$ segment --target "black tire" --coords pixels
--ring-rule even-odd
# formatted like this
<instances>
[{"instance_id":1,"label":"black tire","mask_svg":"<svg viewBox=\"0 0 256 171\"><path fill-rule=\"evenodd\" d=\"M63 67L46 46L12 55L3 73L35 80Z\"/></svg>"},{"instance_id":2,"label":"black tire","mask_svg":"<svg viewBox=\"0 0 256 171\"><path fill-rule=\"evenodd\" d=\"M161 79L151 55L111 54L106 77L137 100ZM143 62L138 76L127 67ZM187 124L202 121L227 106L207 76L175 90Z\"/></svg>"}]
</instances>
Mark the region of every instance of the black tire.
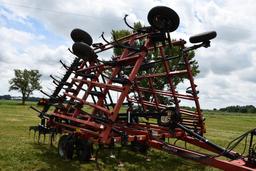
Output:
<instances>
[{"instance_id":1,"label":"black tire","mask_svg":"<svg viewBox=\"0 0 256 171\"><path fill-rule=\"evenodd\" d=\"M80 58L81 58L86 61L91 61L89 62L95 61L97 60L97 56L91 47L87 44L83 42L75 42L72 47L73 53Z\"/></svg>"},{"instance_id":2,"label":"black tire","mask_svg":"<svg viewBox=\"0 0 256 171\"><path fill-rule=\"evenodd\" d=\"M77 149L77 153L79 161L84 162L88 161L90 160L92 156L92 152L93 148L92 143L89 142L89 141L81 139L78 140Z\"/></svg>"},{"instance_id":3,"label":"black tire","mask_svg":"<svg viewBox=\"0 0 256 171\"><path fill-rule=\"evenodd\" d=\"M74 145L72 139L69 135L64 135L60 137L58 145L58 154L59 154L61 158L71 160L73 156L74 149Z\"/></svg>"},{"instance_id":4,"label":"black tire","mask_svg":"<svg viewBox=\"0 0 256 171\"><path fill-rule=\"evenodd\" d=\"M92 45L93 41L91 36L85 31L81 29L77 28L75 29L73 29L70 35L73 41L76 42L82 42L88 44L90 46Z\"/></svg>"},{"instance_id":5,"label":"black tire","mask_svg":"<svg viewBox=\"0 0 256 171\"><path fill-rule=\"evenodd\" d=\"M136 141L132 141L131 143L131 147L134 152L138 152L143 154L147 153L147 151L149 148L148 144L146 142L140 141L134 140Z\"/></svg>"},{"instance_id":6,"label":"black tire","mask_svg":"<svg viewBox=\"0 0 256 171\"><path fill-rule=\"evenodd\" d=\"M170 32L174 31L178 28L180 21L178 14L173 10L170 8L163 6L156 6L150 10L147 17L148 19L148 21L152 27L161 31Z\"/></svg>"},{"instance_id":7,"label":"black tire","mask_svg":"<svg viewBox=\"0 0 256 171\"><path fill-rule=\"evenodd\" d=\"M189 41L192 43L199 43L206 42L210 40L215 38L217 35L216 31L208 31L210 32L206 32L192 36L189 38Z\"/></svg>"}]
</instances>

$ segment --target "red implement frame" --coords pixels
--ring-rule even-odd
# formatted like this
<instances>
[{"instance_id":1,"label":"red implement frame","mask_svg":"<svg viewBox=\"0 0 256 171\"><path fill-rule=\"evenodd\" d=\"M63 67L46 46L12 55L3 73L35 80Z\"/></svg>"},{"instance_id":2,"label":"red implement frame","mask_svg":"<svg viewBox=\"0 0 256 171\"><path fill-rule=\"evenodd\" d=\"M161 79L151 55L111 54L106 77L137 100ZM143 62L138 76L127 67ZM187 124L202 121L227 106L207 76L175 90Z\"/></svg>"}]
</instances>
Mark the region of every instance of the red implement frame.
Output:
<instances>
[{"instance_id":1,"label":"red implement frame","mask_svg":"<svg viewBox=\"0 0 256 171\"><path fill-rule=\"evenodd\" d=\"M171 130L168 127L159 125L157 121L165 109L168 109L170 105L161 99L166 99L172 103L180 117L177 122L198 135L202 136L205 132L204 120L202 112L200 108L198 94L194 81L188 52L184 51L186 42L183 40L174 41L170 42L164 37L163 41L158 42L154 42L152 37L159 32L153 32L146 33L136 33L122 38L115 42L103 44L93 49L98 56L103 52L111 49L118 44L124 45L122 54L113 58L111 61L92 61L90 62L79 59L79 64L77 67L66 81L70 87L63 90L65 92L57 95L66 100L59 101L62 107L56 107L53 112L48 112L44 110L44 118L47 128L54 128L63 133L74 134L98 144L109 144L112 142L125 142L139 141L157 149L205 164L225 170L255 170L255 166L249 166L246 158L240 159L232 159L232 161L221 160L216 157L192 151L176 146L175 143L167 143L163 141L172 138L181 140L218 154L222 152L202 139L199 139L186 132L182 127L177 127ZM177 78L187 78L189 81L189 90L184 93L179 93L173 80ZM195 111L188 110L179 105L183 101L193 101ZM176 48L180 51L180 56L172 56L172 52L165 53L165 47ZM142 69L151 63L146 63L148 56L154 54L155 60L148 69ZM158 88L157 84L161 83L162 79L167 86L163 90ZM177 68L170 64L177 59L182 67ZM125 113L119 112L126 102L129 107ZM137 47L136 42L144 42L142 46ZM140 110L137 116L134 115L135 108ZM112 98L116 93L118 97L115 99ZM236 153L230 152L231 156ZM163 68L157 69L159 65ZM137 117L137 121L132 120Z\"/></svg>"}]
</instances>

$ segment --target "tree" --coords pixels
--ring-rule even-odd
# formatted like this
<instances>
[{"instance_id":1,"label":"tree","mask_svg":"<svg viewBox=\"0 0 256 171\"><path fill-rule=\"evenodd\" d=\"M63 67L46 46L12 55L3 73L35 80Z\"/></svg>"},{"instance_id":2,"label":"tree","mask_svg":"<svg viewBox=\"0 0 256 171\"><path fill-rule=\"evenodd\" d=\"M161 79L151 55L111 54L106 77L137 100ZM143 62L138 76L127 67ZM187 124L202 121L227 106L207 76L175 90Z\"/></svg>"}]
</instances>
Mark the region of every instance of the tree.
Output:
<instances>
[{"instance_id":1,"label":"tree","mask_svg":"<svg viewBox=\"0 0 256 171\"><path fill-rule=\"evenodd\" d=\"M40 79L41 75L38 70L23 70L15 69L14 71L15 75L16 76L9 81L10 85L9 91L11 91L13 90L21 92L22 96L22 104L25 104L25 102L29 97L29 96L33 94L33 91L38 90L39 90L42 88L40 84Z\"/></svg>"},{"instance_id":2,"label":"tree","mask_svg":"<svg viewBox=\"0 0 256 171\"><path fill-rule=\"evenodd\" d=\"M256 109L253 105L249 105L243 106L235 105L237 106L229 106L224 108L220 108L219 110L225 112L241 113L256 113Z\"/></svg>"},{"instance_id":3,"label":"tree","mask_svg":"<svg viewBox=\"0 0 256 171\"><path fill-rule=\"evenodd\" d=\"M200 72L198 63L194 58L195 54L194 51L190 51L188 55L188 57L190 61L193 76L195 76ZM185 66L183 65L184 63L183 58L175 58L177 59L169 60L169 65L170 63L171 70L184 69ZM139 71L140 75L146 74L147 73L151 73L156 72L154 73L162 72L164 69L162 63L156 63L153 67L146 70L141 70ZM123 30L112 30L112 39L117 39L132 34L132 31L121 29ZM171 50L169 47L165 47L165 54L169 56L175 56L180 55L181 51L180 47L173 46ZM160 90L164 89L167 85L164 83L167 83L166 77L163 77L163 78L155 80L155 87ZM158 58L159 52L157 51L155 52L148 53L147 58L148 61L154 60ZM188 77L184 76L182 77L174 77L173 80L174 85L176 86L187 78ZM115 47L113 51L114 55L117 56L122 54L123 49L118 47ZM135 22L134 25L135 30L141 28L142 26L143 25L139 22ZM147 87L147 80L141 80L141 84L143 87ZM149 99L151 95L151 93L145 93L145 99ZM135 46L139 47L142 43L143 42L135 42ZM163 99L161 100L165 100L167 99Z\"/></svg>"}]
</instances>

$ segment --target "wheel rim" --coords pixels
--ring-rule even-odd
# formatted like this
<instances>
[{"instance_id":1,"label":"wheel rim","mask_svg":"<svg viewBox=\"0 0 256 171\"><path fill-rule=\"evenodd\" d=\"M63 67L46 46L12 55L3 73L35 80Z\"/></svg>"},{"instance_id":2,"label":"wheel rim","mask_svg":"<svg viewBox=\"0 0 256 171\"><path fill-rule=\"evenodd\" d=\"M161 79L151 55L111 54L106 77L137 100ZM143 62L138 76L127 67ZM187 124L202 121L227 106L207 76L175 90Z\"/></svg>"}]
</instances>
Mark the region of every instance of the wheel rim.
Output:
<instances>
[{"instance_id":1,"label":"wheel rim","mask_svg":"<svg viewBox=\"0 0 256 171\"><path fill-rule=\"evenodd\" d=\"M167 115L169 116L161 116L161 122L165 124L169 123L171 119L171 116Z\"/></svg>"}]
</instances>

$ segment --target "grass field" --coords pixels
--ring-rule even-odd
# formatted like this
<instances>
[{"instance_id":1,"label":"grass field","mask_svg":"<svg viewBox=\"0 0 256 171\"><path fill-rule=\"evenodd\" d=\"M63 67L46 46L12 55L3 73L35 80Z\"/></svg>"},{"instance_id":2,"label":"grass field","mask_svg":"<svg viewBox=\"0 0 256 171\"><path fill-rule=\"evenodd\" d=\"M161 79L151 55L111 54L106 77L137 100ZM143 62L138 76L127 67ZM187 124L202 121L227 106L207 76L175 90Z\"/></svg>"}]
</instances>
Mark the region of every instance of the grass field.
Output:
<instances>
[{"instance_id":1,"label":"grass field","mask_svg":"<svg viewBox=\"0 0 256 171\"><path fill-rule=\"evenodd\" d=\"M117 161L109 157L110 151L104 151L100 154L99 167L97 167L95 162L81 163L76 160L69 161L65 161L59 158L56 148L56 144L52 147L47 143L38 144L33 141L33 136L29 137L28 127L32 125L37 125L39 121L34 110L29 109L30 103L24 106L12 101L0 101L0 171L9 170L27 170L73 170L71 171L83 170L158 170L217 170L212 168L208 167L161 152L154 150L150 150L149 155L151 162L146 162L144 156L127 150L122 150L120 157L124 164L124 167L118 167ZM227 145L229 141L238 136L244 132L253 128L256 126L256 114L225 114L217 112L206 112L205 115L206 118L207 132L206 136L211 140L223 146ZM238 150L242 150L241 146Z\"/></svg>"}]
</instances>

